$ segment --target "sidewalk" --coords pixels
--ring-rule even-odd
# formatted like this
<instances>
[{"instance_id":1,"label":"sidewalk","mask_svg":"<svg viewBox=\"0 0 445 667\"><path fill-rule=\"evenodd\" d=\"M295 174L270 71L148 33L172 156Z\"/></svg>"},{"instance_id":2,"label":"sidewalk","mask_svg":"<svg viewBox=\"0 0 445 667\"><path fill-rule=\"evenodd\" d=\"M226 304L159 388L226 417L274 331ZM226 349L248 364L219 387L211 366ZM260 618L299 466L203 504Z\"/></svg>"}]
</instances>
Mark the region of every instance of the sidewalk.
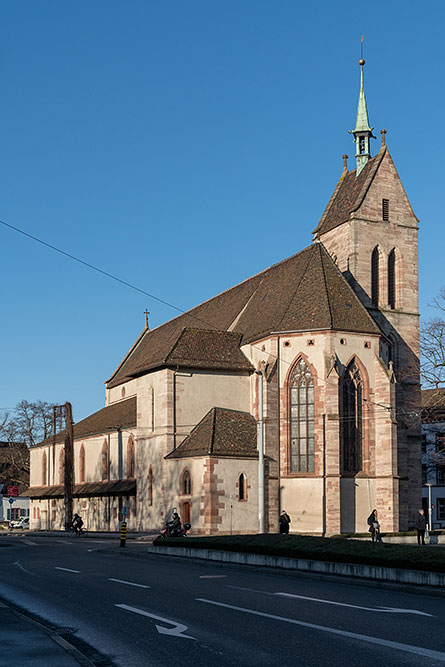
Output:
<instances>
[{"instance_id":1,"label":"sidewalk","mask_svg":"<svg viewBox=\"0 0 445 667\"><path fill-rule=\"evenodd\" d=\"M0 667L9 667L13 664L22 667L79 667L79 665L91 665L92 663L61 637L54 634L50 629L15 610L4 603L0 601L0 634L1 640ZM79 659L73 656L77 655Z\"/></svg>"}]
</instances>

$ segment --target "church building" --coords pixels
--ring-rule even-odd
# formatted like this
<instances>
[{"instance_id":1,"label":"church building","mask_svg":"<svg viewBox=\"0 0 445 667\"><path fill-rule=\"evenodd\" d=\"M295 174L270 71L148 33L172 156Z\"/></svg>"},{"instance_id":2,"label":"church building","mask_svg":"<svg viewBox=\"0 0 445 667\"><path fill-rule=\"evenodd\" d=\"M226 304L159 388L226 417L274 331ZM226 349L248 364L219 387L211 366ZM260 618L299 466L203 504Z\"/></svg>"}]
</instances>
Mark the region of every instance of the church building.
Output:
<instances>
[{"instance_id":1,"label":"church building","mask_svg":"<svg viewBox=\"0 0 445 667\"><path fill-rule=\"evenodd\" d=\"M258 532L259 452L259 424L264 424L264 531L277 532L279 514L284 508L291 517L291 532L327 535L367 531L366 517L377 507L383 532L409 529L421 502L418 274L418 224L386 144L386 131L382 129L380 151L371 157L373 130L369 124L361 59L361 81L354 137L356 165L349 171L346 154L341 175L308 247L153 330L146 327L106 383L105 407L74 426L74 510L82 516L88 530L117 530L122 516L128 516L128 530L150 530L161 527L174 508L192 525L192 534L241 533ZM64 432L31 448L31 528L61 529L64 523Z\"/></svg>"}]
</instances>

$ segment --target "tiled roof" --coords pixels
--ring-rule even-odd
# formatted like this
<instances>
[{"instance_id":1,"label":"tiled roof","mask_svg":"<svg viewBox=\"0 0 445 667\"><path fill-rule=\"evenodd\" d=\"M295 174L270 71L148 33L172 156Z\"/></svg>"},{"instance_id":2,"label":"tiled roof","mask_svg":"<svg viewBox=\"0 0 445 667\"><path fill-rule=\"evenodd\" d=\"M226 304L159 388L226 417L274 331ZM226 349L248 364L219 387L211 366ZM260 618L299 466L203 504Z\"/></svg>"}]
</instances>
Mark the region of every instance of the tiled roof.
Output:
<instances>
[{"instance_id":1,"label":"tiled roof","mask_svg":"<svg viewBox=\"0 0 445 667\"><path fill-rule=\"evenodd\" d=\"M84 438L94 435L116 430L119 428L127 428L137 426L136 401L136 396L128 399L112 404L96 412L74 425L74 439L78 440ZM57 443L64 442L65 435L65 431L60 431L55 438ZM50 437L34 446L39 446L52 443L53 439Z\"/></svg>"},{"instance_id":2,"label":"tiled roof","mask_svg":"<svg viewBox=\"0 0 445 667\"><path fill-rule=\"evenodd\" d=\"M379 329L332 260L329 254L321 243L314 243L309 247L184 314L151 331L147 330L121 364L108 382L108 387L116 386L129 379L160 366L188 366L206 368L231 368L235 370L251 368L236 351L234 347L258 340L272 333L296 330L330 329L379 334ZM209 334L212 328L217 335ZM233 331L232 336L223 333ZM228 365L221 366L221 360Z\"/></svg>"},{"instance_id":3,"label":"tiled roof","mask_svg":"<svg viewBox=\"0 0 445 667\"><path fill-rule=\"evenodd\" d=\"M196 457L213 455L223 457L257 457L257 425L253 416L249 413L214 407L203 418L179 446L166 457L170 459L188 457Z\"/></svg>"},{"instance_id":4,"label":"tiled roof","mask_svg":"<svg viewBox=\"0 0 445 667\"><path fill-rule=\"evenodd\" d=\"M313 233L320 235L333 229L349 219L351 213L359 208L367 192L387 150L383 145L379 152L375 157L371 158L357 177L356 170L351 171L342 176L326 208L318 225Z\"/></svg>"},{"instance_id":5,"label":"tiled roof","mask_svg":"<svg viewBox=\"0 0 445 667\"><path fill-rule=\"evenodd\" d=\"M136 491L136 479L124 479L122 480L115 480L99 482L93 482L78 484L74 485L73 494L74 497L83 497L88 496L92 497L105 496L135 495ZM64 496L64 485L53 485L51 486L37 486L31 487L25 492L20 495L31 498L55 498Z\"/></svg>"}]
</instances>

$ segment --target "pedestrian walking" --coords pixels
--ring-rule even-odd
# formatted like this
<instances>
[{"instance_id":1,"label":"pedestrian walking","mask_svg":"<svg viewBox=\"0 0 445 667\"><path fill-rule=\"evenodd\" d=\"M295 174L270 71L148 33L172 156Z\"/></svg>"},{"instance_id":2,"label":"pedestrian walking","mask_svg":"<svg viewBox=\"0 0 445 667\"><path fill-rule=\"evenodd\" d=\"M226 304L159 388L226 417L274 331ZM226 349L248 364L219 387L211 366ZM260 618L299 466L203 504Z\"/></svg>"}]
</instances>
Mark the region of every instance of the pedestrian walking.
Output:
<instances>
[{"instance_id":1,"label":"pedestrian walking","mask_svg":"<svg viewBox=\"0 0 445 667\"><path fill-rule=\"evenodd\" d=\"M367 520L369 527L369 532L371 532L372 542L378 542L382 543L382 539L380 531L380 524L378 520L378 514L375 508L370 515Z\"/></svg>"},{"instance_id":2,"label":"pedestrian walking","mask_svg":"<svg viewBox=\"0 0 445 667\"><path fill-rule=\"evenodd\" d=\"M418 545L425 545L425 541L426 519L425 514L423 509L419 509L418 514L416 518L416 523L415 527L417 531L417 541Z\"/></svg>"},{"instance_id":3,"label":"pedestrian walking","mask_svg":"<svg viewBox=\"0 0 445 667\"><path fill-rule=\"evenodd\" d=\"M291 521L290 517L286 512L285 510L282 510L281 514L279 518L279 524L280 534L288 534L289 532L289 525Z\"/></svg>"}]
</instances>

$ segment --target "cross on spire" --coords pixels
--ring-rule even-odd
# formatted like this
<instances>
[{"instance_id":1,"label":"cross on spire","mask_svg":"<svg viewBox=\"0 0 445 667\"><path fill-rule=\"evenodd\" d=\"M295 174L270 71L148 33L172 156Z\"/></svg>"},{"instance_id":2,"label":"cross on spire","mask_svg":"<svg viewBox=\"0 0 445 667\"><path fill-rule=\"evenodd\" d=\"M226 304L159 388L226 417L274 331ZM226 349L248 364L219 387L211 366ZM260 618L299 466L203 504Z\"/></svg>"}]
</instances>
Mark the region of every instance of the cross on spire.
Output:
<instances>
[{"instance_id":1,"label":"cross on spire","mask_svg":"<svg viewBox=\"0 0 445 667\"><path fill-rule=\"evenodd\" d=\"M148 315L151 313L146 308L144 312L145 318L145 329L148 330L149 328L148 319Z\"/></svg>"}]
</instances>

